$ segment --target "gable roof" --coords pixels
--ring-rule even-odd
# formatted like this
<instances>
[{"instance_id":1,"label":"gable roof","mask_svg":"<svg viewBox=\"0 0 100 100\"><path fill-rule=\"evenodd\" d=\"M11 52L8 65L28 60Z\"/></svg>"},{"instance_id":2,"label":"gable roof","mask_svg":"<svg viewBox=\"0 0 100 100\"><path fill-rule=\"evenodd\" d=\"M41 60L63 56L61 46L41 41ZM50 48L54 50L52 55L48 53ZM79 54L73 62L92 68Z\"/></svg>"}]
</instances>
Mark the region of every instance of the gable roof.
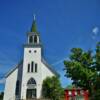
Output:
<instances>
[{"instance_id":1,"label":"gable roof","mask_svg":"<svg viewBox=\"0 0 100 100\"><path fill-rule=\"evenodd\" d=\"M41 59L41 60L44 65L52 72L57 76L59 77L60 75L53 69L51 65L48 64L44 58ZM12 69L5 75L5 79L6 78L11 74L22 64L23 64L23 60L22 60L15 66L16 67Z\"/></svg>"},{"instance_id":2,"label":"gable roof","mask_svg":"<svg viewBox=\"0 0 100 100\"><path fill-rule=\"evenodd\" d=\"M21 60L18 64L5 75L5 79L6 78L11 74L22 64L23 64L23 60Z\"/></svg>"},{"instance_id":3,"label":"gable roof","mask_svg":"<svg viewBox=\"0 0 100 100\"><path fill-rule=\"evenodd\" d=\"M54 69L50 64L49 65L43 57L42 60L41 60L46 67L58 77L60 77L60 76Z\"/></svg>"}]
</instances>

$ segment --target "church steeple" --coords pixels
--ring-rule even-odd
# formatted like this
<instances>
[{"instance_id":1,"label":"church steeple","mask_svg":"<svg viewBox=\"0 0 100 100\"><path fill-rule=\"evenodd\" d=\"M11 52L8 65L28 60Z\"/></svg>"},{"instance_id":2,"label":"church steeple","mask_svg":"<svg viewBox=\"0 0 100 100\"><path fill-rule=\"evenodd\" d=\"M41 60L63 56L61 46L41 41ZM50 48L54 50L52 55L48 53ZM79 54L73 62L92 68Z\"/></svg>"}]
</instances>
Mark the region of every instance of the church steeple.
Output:
<instances>
[{"instance_id":1,"label":"church steeple","mask_svg":"<svg viewBox=\"0 0 100 100\"><path fill-rule=\"evenodd\" d=\"M31 32L35 32L38 33L37 28L35 15L34 14L34 18L31 29Z\"/></svg>"},{"instance_id":2,"label":"church steeple","mask_svg":"<svg viewBox=\"0 0 100 100\"><path fill-rule=\"evenodd\" d=\"M36 45L34 46L39 45L40 45L40 36L38 31L37 28L35 16L34 14L34 18L30 32L28 32L28 44L31 45Z\"/></svg>"}]
</instances>

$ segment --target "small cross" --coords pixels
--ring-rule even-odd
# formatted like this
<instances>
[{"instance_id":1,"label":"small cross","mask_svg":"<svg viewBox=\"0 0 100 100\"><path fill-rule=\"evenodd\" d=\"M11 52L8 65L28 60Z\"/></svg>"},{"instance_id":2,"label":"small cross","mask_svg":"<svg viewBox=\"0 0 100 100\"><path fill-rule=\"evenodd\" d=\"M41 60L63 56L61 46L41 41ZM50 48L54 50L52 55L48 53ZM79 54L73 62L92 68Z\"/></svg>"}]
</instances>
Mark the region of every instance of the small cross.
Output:
<instances>
[{"instance_id":1,"label":"small cross","mask_svg":"<svg viewBox=\"0 0 100 100\"><path fill-rule=\"evenodd\" d=\"M36 19L36 15L34 13L33 17L34 15L34 22Z\"/></svg>"}]
</instances>

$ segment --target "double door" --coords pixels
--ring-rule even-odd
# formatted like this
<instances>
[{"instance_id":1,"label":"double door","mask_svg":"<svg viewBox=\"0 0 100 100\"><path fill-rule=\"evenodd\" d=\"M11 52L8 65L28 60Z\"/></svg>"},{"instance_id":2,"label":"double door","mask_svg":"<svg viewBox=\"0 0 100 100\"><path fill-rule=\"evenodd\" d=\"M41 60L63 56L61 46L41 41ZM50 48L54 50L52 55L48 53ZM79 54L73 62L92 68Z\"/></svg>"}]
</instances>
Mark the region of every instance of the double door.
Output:
<instances>
[{"instance_id":1,"label":"double door","mask_svg":"<svg viewBox=\"0 0 100 100\"><path fill-rule=\"evenodd\" d=\"M26 95L27 99L32 99L36 98L36 89L27 89L27 97Z\"/></svg>"}]
</instances>

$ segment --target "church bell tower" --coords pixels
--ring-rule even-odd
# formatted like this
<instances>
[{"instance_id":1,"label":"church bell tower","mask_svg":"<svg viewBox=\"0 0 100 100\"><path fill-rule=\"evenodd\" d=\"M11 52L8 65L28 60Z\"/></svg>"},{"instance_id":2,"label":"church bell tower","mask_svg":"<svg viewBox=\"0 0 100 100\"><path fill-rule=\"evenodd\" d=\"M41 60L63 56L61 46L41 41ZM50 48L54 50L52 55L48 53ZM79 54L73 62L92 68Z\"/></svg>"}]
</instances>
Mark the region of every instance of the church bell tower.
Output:
<instances>
[{"instance_id":1,"label":"church bell tower","mask_svg":"<svg viewBox=\"0 0 100 100\"><path fill-rule=\"evenodd\" d=\"M42 52L41 48L42 49L40 38L40 35L38 31L37 32L36 22L35 18L34 18L31 29L30 28L30 32L27 33L27 42L24 46L24 52L23 65L23 69L22 82L21 97L21 99L29 99L30 97L30 93L32 94L31 97L32 98L38 98L42 95L40 93L42 86L41 88L42 84L42 70L41 65L42 67L41 62L42 57L41 50Z\"/></svg>"},{"instance_id":2,"label":"church bell tower","mask_svg":"<svg viewBox=\"0 0 100 100\"><path fill-rule=\"evenodd\" d=\"M38 45L42 44L40 42L40 35L38 31L37 30L36 22L35 17L34 18L30 32L28 32L27 36L28 34L28 45L40 46Z\"/></svg>"}]
</instances>

